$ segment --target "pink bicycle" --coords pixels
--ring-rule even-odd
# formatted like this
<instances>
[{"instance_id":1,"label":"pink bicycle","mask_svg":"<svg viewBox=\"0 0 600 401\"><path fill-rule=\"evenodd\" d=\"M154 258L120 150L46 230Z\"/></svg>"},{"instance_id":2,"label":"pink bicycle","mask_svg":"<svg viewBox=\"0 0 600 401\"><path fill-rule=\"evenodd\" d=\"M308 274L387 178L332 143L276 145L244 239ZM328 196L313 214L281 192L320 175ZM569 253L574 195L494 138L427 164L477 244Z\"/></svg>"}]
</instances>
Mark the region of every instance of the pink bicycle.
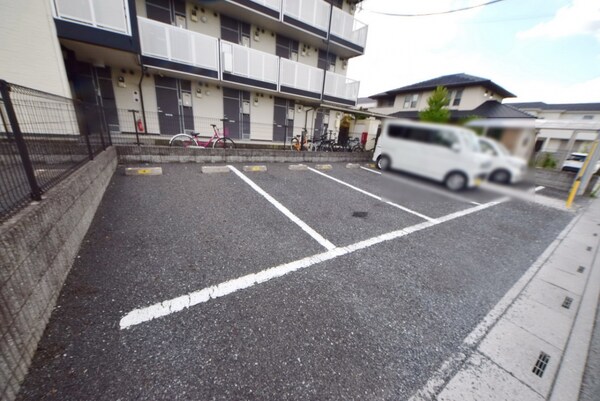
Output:
<instances>
[{"instance_id":1,"label":"pink bicycle","mask_svg":"<svg viewBox=\"0 0 600 401\"><path fill-rule=\"evenodd\" d=\"M186 147L211 148L231 149L235 147L234 141L222 134L215 124L211 124L213 130L213 134L208 141L202 141L197 137L201 134L192 132L191 134L177 134L170 139L169 146L178 147Z\"/></svg>"}]
</instances>

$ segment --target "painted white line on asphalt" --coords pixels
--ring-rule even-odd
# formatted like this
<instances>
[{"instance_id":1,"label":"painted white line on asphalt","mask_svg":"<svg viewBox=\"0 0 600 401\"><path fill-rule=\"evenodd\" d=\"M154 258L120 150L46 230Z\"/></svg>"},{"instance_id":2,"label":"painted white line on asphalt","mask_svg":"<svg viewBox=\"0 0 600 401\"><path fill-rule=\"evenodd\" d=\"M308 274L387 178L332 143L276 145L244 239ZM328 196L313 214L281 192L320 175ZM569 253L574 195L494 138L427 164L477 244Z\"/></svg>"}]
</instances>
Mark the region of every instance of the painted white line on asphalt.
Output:
<instances>
[{"instance_id":1,"label":"painted white line on asphalt","mask_svg":"<svg viewBox=\"0 0 600 401\"><path fill-rule=\"evenodd\" d=\"M579 216L574 218L528 269L523 275L508 291L494 307L480 322L463 341L460 349L443 362L441 366L430 378L425 385L410 398L409 401L432 401L436 399L436 395L441 392L447 383L453 376L459 366L474 352L477 345L485 336L496 322L500 319L535 275L541 267L549 258L554 252L567 233L568 233L579 219ZM502 198L500 201L505 200L509 198Z\"/></svg>"},{"instance_id":2,"label":"painted white line on asphalt","mask_svg":"<svg viewBox=\"0 0 600 401\"><path fill-rule=\"evenodd\" d=\"M315 255L288 263L266 269L257 273L250 274L168 300L146 307L133 310L124 316L120 321L120 328L124 329L181 311L188 308L256 285L301 269L357 251L387 241L393 240L441 223L474 213L496 205L504 201L503 199L447 215L435 221L428 221L384 234L343 247L337 248Z\"/></svg>"},{"instance_id":3,"label":"painted white line on asphalt","mask_svg":"<svg viewBox=\"0 0 600 401\"><path fill-rule=\"evenodd\" d=\"M383 174L379 171L378 171L368 168L361 166L359 167L362 169L379 175Z\"/></svg>"},{"instance_id":4,"label":"painted white line on asphalt","mask_svg":"<svg viewBox=\"0 0 600 401\"><path fill-rule=\"evenodd\" d=\"M301 228L324 247L329 250L336 248L336 246L318 233L299 218L283 205L266 192L246 176L233 166L229 165L227 167L244 181L253 189L261 195L287 217Z\"/></svg>"},{"instance_id":5,"label":"painted white line on asphalt","mask_svg":"<svg viewBox=\"0 0 600 401\"><path fill-rule=\"evenodd\" d=\"M309 170L325 177L348 187L356 191L375 199L397 208L411 214L415 215L428 221L434 221L437 220L430 217L407 208L395 203L382 199L381 197L361 189L345 182L315 169L308 167Z\"/></svg>"},{"instance_id":6,"label":"painted white line on asphalt","mask_svg":"<svg viewBox=\"0 0 600 401\"><path fill-rule=\"evenodd\" d=\"M535 187L534 191L537 192L543 189L545 189L545 187L543 186L539 186Z\"/></svg>"}]
</instances>

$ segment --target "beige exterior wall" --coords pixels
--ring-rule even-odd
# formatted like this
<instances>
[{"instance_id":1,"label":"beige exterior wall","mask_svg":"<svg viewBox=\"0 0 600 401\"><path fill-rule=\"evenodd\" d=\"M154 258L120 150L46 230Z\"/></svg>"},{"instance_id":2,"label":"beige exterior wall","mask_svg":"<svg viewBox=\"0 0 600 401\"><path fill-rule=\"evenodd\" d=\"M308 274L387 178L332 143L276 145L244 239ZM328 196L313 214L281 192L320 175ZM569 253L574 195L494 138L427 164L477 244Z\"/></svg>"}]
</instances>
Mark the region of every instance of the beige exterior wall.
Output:
<instances>
[{"instance_id":1,"label":"beige exterior wall","mask_svg":"<svg viewBox=\"0 0 600 401\"><path fill-rule=\"evenodd\" d=\"M250 101L251 112L250 113L251 128L250 135L251 140L256 140L271 141L273 137L274 101L273 96L259 92L251 92Z\"/></svg>"},{"instance_id":2,"label":"beige exterior wall","mask_svg":"<svg viewBox=\"0 0 600 401\"><path fill-rule=\"evenodd\" d=\"M71 94L53 19L50 1L26 1L0 0L0 15L2 19L0 26L0 77L10 82L67 97L71 97Z\"/></svg>"}]
</instances>

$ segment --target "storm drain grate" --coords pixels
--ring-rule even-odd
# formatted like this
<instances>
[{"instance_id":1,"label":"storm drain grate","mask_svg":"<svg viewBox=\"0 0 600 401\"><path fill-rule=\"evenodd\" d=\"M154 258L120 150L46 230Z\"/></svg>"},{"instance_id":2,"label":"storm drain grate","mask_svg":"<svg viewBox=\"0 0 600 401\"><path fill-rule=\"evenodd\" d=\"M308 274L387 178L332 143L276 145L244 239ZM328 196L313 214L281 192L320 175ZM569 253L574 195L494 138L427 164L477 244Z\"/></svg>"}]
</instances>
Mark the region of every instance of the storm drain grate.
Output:
<instances>
[{"instance_id":1,"label":"storm drain grate","mask_svg":"<svg viewBox=\"0 0 600 401\"><path fill-rule=\"evenodd\" d=\"M583 266L579 266L577 270L578 273L583 273L585 271L585 267Z\"/></svg>"},{"instance_id":2,"label":"storm drain grate","mask_svg":"<svg viewBox=\"0 0 600 401\"><path fill-rule=\"evenodd\" d=\"M592 249L591 245L590 247L589 245L587 248L587 251L591 251Z\"/></svg>"},{"instance_id":3,"label":"storm drain grate","mask_svg":"<svg viewBox=\"0 0 600 401\"><path fill-rule=\"evenodd\" d=\"M369 212L360 211L356 211L352 213L352 217L365 218L367 217L368 213Z\"/></svg>"},{"instance_id":4,"label":"storm drain grate","mask_svg":"<svg viewBox=\"0 0 600 401\"><path fill-rule=\"evenodd\" d=\"M562 307L566 309L570 309L570 307L573 301L573 298L566 296L562 304Z\"/></svg>"},{"instance_id":5,"label":"storm drain grate","mask_svg":"<svg viewBox=\"0 0 600 401\"><path fill-rule=\"evenodd\" d=\"M543 352L540 352L540 354L532 370L533 373L540 377L542 377L544 373L548 363L550 359L549 355Z\"/></svg>"}]
</instances>

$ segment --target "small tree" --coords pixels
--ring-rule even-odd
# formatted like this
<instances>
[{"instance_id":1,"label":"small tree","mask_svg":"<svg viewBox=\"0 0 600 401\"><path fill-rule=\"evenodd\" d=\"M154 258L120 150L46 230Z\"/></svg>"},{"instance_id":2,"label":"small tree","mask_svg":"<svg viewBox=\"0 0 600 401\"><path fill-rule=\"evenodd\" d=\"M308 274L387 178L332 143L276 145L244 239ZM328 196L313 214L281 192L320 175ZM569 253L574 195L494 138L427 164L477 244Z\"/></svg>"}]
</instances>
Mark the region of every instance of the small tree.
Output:
<instances>
[{"instance_id":1,"label":"small tree","mask_svg":"<svg viewBox=\"0 0 600 401\"><path fill-rule=\"evenodd\" d=\"M442 86L438 86L427 100L428 108L419 113L420 121L444 123L449 121L450 117L450 112L447 107L449 103L448 90Z\"/></svg>"}]
</instances>

